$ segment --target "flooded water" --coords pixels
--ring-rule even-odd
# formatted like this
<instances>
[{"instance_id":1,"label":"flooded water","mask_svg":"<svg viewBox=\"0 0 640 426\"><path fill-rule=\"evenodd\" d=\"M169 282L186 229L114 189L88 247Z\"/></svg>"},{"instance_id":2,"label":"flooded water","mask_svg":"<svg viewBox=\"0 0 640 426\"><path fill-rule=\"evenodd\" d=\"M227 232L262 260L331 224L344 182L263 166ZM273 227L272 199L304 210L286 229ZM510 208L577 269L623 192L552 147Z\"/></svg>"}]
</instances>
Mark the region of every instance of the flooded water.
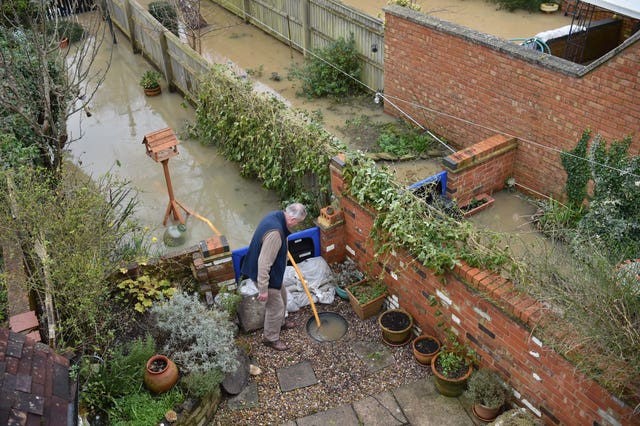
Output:
<instances>
[{"instance_id":1,"label":"flooded water","mask_svg":"<svg viewBox=\"0 0 640 426\"><path fill-rule=\"evenodd\" d=\"M167 127L174 129L180 140L179 155L168 162L176 200L211 221L218 230L226 236L232 248L245 246L263 214L278 207L278 195L262 189L259 184L239 177L237 165L226 161L212 147L203 147L196 141L180 139L180 132L185 123L193 119L193 109L182 107L183 101L179 95L165 92L159 97L146 98L138 84L142 71L150 67L140 55L133 55L123 35L117 34L122 43L114 46L105 45L102 49L113 48L114 57L107 78L91 105L92 117L77 114L69 120L69 130L75 138L80 135L80 121L82 121L82 139L70 146L72 157L87 174L99 176L109 171L131 181L141 192L140 218L161 242L164 231L162 221L169 200L161 165L146 156L142 141L145 134ZM208 24L201 32L202 55L211 62L226 63L250 74L260 86L276 92L291 106L312 113L329 132L346 142L345 134L341 130L347 120L366 115L377 123L395 120L382 112L381 106L366 98L352 103L339 103L328 99L310 100L296 95L300 85L286 78L290 68L304 60L301 54L210 2L201 2L202 13ZM538 13L498 11L496 5L480 0L421 0L422 11L453 22L505 38L528 37L541 31L569 24L570 20L560 14L548 15ZM407 185L428 177L442 169L438 160L426 161L421 160L390 165L400 182ZM189 231L186 244L190 245L213 235L212 230L202 221L190 216L187 223ZM387 0L348 0L347 3L373 16L380 16ZM108 51L104 49L98 62L104 63ZM349 148L362 149L356 142ZM147 5L152 0L143 0L140 4Z\"/></svg>"},{"instance_id":2,"label":"flooded water","mask_svg":"<svg viewBox=\"0 0 640 426\"><path fill-rule=\"evenodd\" d=\"M247 245L256 226L265 212L279 208L279 198L275 193L264 190L258 183L240 177L237 166L218 155L215 148L202 146L199 142L180 138L181 131L186 123L194 119L194 109L184 107L181 95L168 92L164 83L162 95L155 97L146 97L138 83L141 73L150 67L142 56L132 54L123 35L118 33L120 43L116 45L104 44L97 62L103 66L109 49L113 49L113 59L105 81L91 103L91 118L79 113L72 116L68 124L71 137L79 137L81 120L82 139L72 143L70 147L72 158L87 174L98 177L108 172L131 181L140 191L141 202L137 215L160 242L165 229L162 223L169 199L162 166L147 156L142 142L145 134L168 127L174 130L180 142L178 146L179 155L169 160L169 168L175 198L188 208L211 221L220 232L225 235L232 249ZM215 235L207 224L192 216L187 219L188 232L185 247ZM168 225L173 223L170 217Z\"/></svg>"},{"instance_id":3,"label":"flooded water","mask_svg":"<svg viewBox=\"0 0 640 426\"><path fill-rule=\"evenodd\" d=\"M490 1L484 0L417 0L412 2L421 6L421 12L438 18L505 39L524 38L531 37L543 31L560 27L571 24L571 18L564 16L561 12L546 14L538 11L534 12L519 10L512 12L499 9L498 5ZM388 0L346 0L345 3L372 16L383 18L382 10L387 4Z\"/></svg>"}]
</instances>

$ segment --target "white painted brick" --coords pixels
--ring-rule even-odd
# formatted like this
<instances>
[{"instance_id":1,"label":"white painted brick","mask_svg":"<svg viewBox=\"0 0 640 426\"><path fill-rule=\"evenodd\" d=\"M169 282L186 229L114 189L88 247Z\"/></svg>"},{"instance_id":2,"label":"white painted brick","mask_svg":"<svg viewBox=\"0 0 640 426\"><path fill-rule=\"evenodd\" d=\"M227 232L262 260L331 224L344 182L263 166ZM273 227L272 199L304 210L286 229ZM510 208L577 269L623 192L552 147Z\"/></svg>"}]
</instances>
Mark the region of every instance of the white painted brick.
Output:
<instances>
[{"instance_id":1,"label":"white painted brick","mask_svg":"<svg viewBox=\"0 0 640 426\"><path fill-rule=\"evenodd\" d=\"M488 313L487 313L476 307L473 308L473 309L477 314L483 318L488 321L491 321L491 318Z\"/></svg>"},{"instance_id":2,"label":"white painted brick","mask_svg":"<svg viewBox=\"0 0 640 426\"><path fill-rule=\"evenodd\" d=\"M355 250L348 245L345 245L345 247L346 251L350 253L351 255L355 256Z\"/></svg>"},{"instance_id":3,"label":"white painted brick","mask_svg":"<svg viewBox=\"0 0 640 426\"><path fill-rule=\"evenodd\" d=\"M541 417L541 412L532 405L528 400L524 399L521 399L522 403L528 407L537 417Z\"/></svg>"},{"instance_id":4,"label":"white painted brick","mask_svg":"<svg viewBox=\"0 0 640 426\"><path fill-rule=\"evenodd\" d=\"M436 295L441 299L443 303L450 306L452 304L452 300L449 297L439 290L436 290Z\"/></svg>"}]
</instances>

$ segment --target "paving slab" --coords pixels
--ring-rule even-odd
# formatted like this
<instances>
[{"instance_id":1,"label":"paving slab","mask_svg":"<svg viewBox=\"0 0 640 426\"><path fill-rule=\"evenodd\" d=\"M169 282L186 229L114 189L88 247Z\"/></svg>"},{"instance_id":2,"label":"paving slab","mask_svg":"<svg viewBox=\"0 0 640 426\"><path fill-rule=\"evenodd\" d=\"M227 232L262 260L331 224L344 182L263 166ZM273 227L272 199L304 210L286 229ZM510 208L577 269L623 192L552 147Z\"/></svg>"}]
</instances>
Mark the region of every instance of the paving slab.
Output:
<instances>
[{"instance_id":1,"label":"paving slab","mask_svg":"<svg viewBox=\"0 0 640 426\"><path fill-rule=\"evenodd\" d=\"M392 392L399 405L402 407L409 424L413 426L473 426L474 422L468 415L458 398L447 397L439 394L435 387L432 376L409 384L393 390Z\"/></svg>"},{"instance_id":2,"label":"paving slab","mask_svg":"<svg viewBox=\"0 0 640 426\"><path fill-rule=\"evenodd\" d=\"M363 400L355 402L352 405L361 423L368 426L384 426L403 425L407 423L407 420L393 395L389 390L384 392L368 397Z\"/></svg>"},{"instance_id":3,"label":"paving slab","mask_svg":"<svg viewBox=\"0 0 640 426\"><path fill-rule=\"evenodd\" d=\"M257 407L259 403L257 384L256 382L252 382L247 386L236 396L228 400L228 407L235 410L242 409L249 409Z\"/></svg>"},{"instance_id":4,"label":"paving slab","mask_svg":"<svg viewBox=\"0 0 640 426\"><path fill-rule=\"evenodd\" d=\"M287 367L280 368L276 370L277 375L281 391L286 392L313 385L317 383L317 379L309 361L305 360L297 364Z\"/></svg>"},{"instance_id":5,"label":"paving slab","mask_svg":"<svg viewBox=\"0 0 640 426\"><path fill-rule=\"evenodd\" d=\"M395 361L393 354L388 347L381 342L375 341L357 341L351 344L352 349L356 354L366 365L369 370L375 372L390 366L394 365Z\"/></svg>"},{"instance_id":6,"label":"paving slab","mask_svg":"<svg viewBox=\"0 0 640 426\"><path fill-rule=\"evenodd\" d=\"M349 426L354 426L363 425L359 421L357 416L353 408L350 404L345 404L334 408L299 419L296 422L298 426L326 426L330 425Z\"/></svg>"}]
</instances>

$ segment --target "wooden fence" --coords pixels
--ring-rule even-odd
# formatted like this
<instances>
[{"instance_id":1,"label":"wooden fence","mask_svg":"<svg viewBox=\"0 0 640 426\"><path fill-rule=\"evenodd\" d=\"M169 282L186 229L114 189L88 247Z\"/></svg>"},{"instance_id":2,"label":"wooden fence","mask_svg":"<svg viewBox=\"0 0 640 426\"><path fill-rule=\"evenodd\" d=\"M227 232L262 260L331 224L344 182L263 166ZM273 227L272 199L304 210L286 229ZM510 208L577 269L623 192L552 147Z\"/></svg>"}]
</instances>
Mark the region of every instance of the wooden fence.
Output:
<instances>
[{"instance_id":1,"label":"wooden fence","mask_svg":"<svg viewBox=\"0 0 640 426\"><path fill-rule=\"evenodd\" d=\"M329 0L272 0L271 4L258 0L219 0L221 6L279 39L281 41L306 54L314 50L322 48L340 37L347 39L353 34L363 65L362 82L373 91L383 90L384 29L382 21L342 5ZM109 5L110 19L130 40L134 50L142 53L162 71L171 89L186 93L193 93L199 77L210 66L205 60L177 37L167 31L140 5L134 0L110 0Z\"/></svg>"},{"instance_id":2,"label":"wooden fence","mask_svg":"<svg viewBox=\"0 0 640 426\"><path fill-rule=\"evenodd\" d=\"M142 53L155 65L162 71L171 90L177 90L184 94L194 94L201 76L209 69L210 65L207 61L159 23L141 6L134 0L111 0L110 5L110 16L113 22L123 33L127 35L134 50Z\"/></svg>"},{"instance_id":3,"label":"wooden fence","mask_svg":"<svg viewBox=\"0 0 640 426\"><path fill-rule=\"evenodd\" d=\"M221 6L306 55L321 48L340 38L348 39L353 34L363 67L362 82L373 91L382 90L384 85L384 22L333 0L210 0Z\"/></svg>"}]
</instances>

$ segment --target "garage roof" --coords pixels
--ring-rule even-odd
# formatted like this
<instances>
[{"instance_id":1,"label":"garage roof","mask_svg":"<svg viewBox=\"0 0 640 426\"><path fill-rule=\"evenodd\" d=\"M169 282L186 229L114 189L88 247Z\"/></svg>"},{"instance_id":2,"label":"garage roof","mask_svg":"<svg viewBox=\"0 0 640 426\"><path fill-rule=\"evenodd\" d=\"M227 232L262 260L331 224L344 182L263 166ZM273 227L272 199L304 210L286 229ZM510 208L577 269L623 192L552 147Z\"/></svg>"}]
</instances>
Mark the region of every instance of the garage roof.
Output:
<instances>
[{"instance_id":1,"label":"garage roof","mask_svg":"<svg viewBox=\"0 0 640 426\"><path fill-rule=\"evenodd\" d=\"M601 8L615 12L619 14L634 18L635 19L640 19L640 2L637 0L581 0L582 2L594 5Z\"/></svg>"}]
</instances>

